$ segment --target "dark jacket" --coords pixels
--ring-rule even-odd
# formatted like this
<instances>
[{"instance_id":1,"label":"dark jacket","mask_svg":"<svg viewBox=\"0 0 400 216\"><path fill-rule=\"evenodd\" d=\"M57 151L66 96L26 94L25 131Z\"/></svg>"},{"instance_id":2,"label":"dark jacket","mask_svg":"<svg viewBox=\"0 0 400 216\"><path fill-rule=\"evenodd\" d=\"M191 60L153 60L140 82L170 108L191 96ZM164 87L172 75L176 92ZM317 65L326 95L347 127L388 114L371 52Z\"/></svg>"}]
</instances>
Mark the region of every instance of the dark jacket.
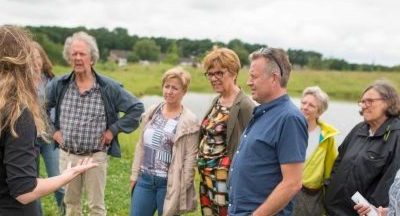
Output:
<instances>
[{"instance_id":1,"label":"dark jacket","mask_svg":"<svg viewBox=\"0 0 400 216\"><path fill-rule=\"evenodd\" d=\"M105 107L107 128L113 133L114 137L107 153L115 157L122 157L117 134L121 132L129 133L135 130L139 125L141 115L144 111L144 107L142 102L125 90L123 89L122 85L104 76L99 75L93 70L94 74L99 85L103 102ZM55 120L54 124L55 130L60 130L60 106L70 82L74 77L74 71L70 74L53 79L46 88L46 106L48 111L53 107L55 107ZM119 112L126 113L123 117L119 118Z\"/></svg>"},{"instance_id":2,"label":"dark jacket","mask_svg":"<svg viewBox=\"0 0 400 216\"><path fill-rule=\"evenodd\" d=\"M229 118L227 124L227 134L226 139L228 156L232 159L234 154L236 150L242 133L251 119L253 111L255 104L241 89L230 108ZM220 96L214 98L212 103L210 107L207 111L205 117L209 114L214 106L217 102Z\"/></svg>"},{"instance_id":3,"label":"dark jacket","mask_svg":"<svg viewBox=\"0 0 400 216\"><path fill-rule=\"evenodd\" d=\"M386 120L379 128L373 136L369 136L369 125L364 122L357 124L347 136L339 148L339 155L335 162L331 177L331 180L326 192L325 203L328 215L332 216L355 215L359 215L353 208L355 204L350 197L358 190L372 205L385 207L389 205L388 195L389 187L393 181L397 171L400 167L400 119L394 117Z\"/></svg>"}]
</instances>

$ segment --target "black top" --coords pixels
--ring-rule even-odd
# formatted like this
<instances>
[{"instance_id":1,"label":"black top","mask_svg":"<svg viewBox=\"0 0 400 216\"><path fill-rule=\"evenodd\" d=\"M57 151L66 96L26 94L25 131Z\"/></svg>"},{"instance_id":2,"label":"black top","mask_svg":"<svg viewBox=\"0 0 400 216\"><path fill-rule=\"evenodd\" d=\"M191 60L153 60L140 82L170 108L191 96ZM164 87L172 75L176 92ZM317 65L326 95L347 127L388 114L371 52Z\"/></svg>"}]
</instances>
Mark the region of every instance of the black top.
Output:
<instances>
[{"instance_id":1,"label":"black top","mask_svg":"<svg viewBox=\"0 0 400 216\"><path fill-rule=\"evenodd\" d=\"M347 136L343 143L339 148L339 154L334 166L331 177L331 181L327 188L325 202L328 216L359 215L353 208L355 204L350 197L358 190L369 202L375 206L388 206L389 202L388 192L390 186L393 181L397 171L400 167L400 118L389 118L382 124L373 136L369 136L369 125L364 122L357 125Z\"/></svg>"},{"instance_id":2,"label":"black top","mask_svg":"<svg viewBox=\"0 0 400 216\"><path fill-rule=\"evenodd\" d=\"M0 215L33 216L39 215L38 205L35 201L25 205L18 202L15 198L22 194L32 191L37 186L37 150L34 144L36 136L36 128L31 113L27 111L24 111L16 123L15 130L19 137L13 137L9 130L2 131L0 139Z\"/></svg>"}]
</instances>

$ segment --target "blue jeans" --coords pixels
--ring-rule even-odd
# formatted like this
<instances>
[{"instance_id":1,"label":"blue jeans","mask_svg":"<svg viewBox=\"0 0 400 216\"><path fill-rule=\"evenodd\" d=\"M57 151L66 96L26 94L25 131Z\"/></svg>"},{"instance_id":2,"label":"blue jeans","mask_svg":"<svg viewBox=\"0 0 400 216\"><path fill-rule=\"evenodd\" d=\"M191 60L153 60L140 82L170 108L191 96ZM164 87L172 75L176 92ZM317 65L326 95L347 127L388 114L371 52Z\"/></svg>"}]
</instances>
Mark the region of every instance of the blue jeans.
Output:
<instances>
[{"instance_id":1,"label":"blue jeans","mask_svg":"<svg viewBox=\"0 0 400 216\"><path fill-rule=\"evenodd\" d=\"M163 212L163 207L165 196L166 196L167 178L160 177L144 173L141 173L137 181L132 193L131 202L130 216L153 216L156 210L157 210L159 216L161 216Z\"/></svg>"},{"instance_id":2,"label":"blue jeans","mask_svg":"<svg viewBox=\"0 0 400 216\"><path fill-rule=\"evenodd\" d=\"M40 138L36 140L36 145L40 146L40 153L42 156L45 164L46 170L48 177L51 177L56 176L60 174L59 167L59 148L57 148L53 142L49 143L44 142L44 141L40 139ZM55 190L54 196L57 203L57 205L59 208L63 205L64 191L64 190L65 189L61 188L56 191ZM40 203L40 199L39 201L40 211L42 211Z\"/></svg>"}]
</instances>

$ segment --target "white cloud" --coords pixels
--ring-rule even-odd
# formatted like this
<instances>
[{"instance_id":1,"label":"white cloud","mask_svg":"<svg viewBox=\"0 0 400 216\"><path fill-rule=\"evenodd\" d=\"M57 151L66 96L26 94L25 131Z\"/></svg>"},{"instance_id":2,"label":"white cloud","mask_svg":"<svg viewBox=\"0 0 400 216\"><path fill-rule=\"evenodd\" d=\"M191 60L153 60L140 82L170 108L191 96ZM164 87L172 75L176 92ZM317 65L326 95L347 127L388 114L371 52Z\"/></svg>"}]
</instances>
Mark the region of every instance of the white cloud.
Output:
<instances>
[{"instance_id":1,"label":"white cloud","mask_svg":"<svg viewBox=\"0 0 400 216\"><path fill-rule=\"evenodd\" d=\"M142 36L161 36L175 38L209 39L226 42L236 38L249 43L260 43L276 47L310 50L320 52L326 57L342 58L350 62L383 64L390 65L400 64L400 27L397 23L400 18L398 11L400 7L400 1L396 0L377 1L373 0L274 0L254 0L250 1L236 0L172 0L168 1L146 0L120 0L116 1L106 0L80 0L72 2L65 0L2 0L2 13L0 13L0 24L39 25L53 25L70 27L75 26L85 26L89 28L106 27L110 29L120 27L128 29L130 33Z\"/></svg>"}]
</instances>

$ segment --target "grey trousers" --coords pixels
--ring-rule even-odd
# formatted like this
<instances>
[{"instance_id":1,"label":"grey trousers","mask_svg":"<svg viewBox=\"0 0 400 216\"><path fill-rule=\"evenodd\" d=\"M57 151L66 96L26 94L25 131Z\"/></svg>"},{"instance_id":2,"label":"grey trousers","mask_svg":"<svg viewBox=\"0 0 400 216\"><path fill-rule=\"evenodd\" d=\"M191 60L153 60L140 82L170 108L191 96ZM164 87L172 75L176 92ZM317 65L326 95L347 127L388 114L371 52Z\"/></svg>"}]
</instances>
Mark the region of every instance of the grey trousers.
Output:
<instances>
[{"instance_id":1,"label":"grey trousers","mask_svg":"<svg viewBox=\"0 0 400 216\"><path fill-rule=\"evenodd\" d=\"M324 208L323 205L323 190L320 190L316 192L309 193L303 190L303 189L296 195L295 200L295 205L294 210L292 215L295 216L321 216L325 214Z\"/></svg>"}]
</instances>

